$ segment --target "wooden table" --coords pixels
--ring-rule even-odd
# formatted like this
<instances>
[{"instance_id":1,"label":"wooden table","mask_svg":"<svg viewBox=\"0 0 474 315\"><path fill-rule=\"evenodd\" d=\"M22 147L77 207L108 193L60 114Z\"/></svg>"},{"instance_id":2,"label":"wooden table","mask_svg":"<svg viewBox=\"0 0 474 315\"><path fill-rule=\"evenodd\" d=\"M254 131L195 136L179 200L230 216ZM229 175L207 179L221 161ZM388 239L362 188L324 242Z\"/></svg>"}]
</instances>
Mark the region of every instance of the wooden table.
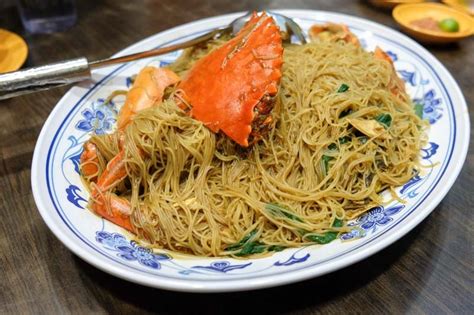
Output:
<instances>
[{"instance_id":1,"label":"wooden table","mask_svg":"<svg viewBox=\"0 0 474 315\"><path fill-rule=\"evenodd\" d=\"M75 256L55 238L43 222L36 208L30 186L30 167L35 142L42 126L54 106L68 88L62 88L0 102L0 201L1 209L0 232L0 313L41 314L66 313L164 313L168 314L207 313L378 313L472 313L474 309L473 300L473 219L474 155L471 149L460 176L444 200L426 220L401 240L374 256L352 266L325 276L293 285L251 292L207 295L177 293L143 287L119 279L98 270ZM143 38L177 25L210 16L255 8L303 8L335 11L363 17L397 28L389 13L379 11L360 1L301 1L289 0L240 1L228 0L211 2L178 0L154 1L83 0L78 2L78 24L66 32L50 35L28 35L24 33L14 7L0 10L0 26L22 34L29 44L30 52L27 65L32 66L84 55L93 60L107 56ZM448 69L459 83L469 104L473 104L474 39L456 45L428 48Z\"/></svg>"}]
</instances>

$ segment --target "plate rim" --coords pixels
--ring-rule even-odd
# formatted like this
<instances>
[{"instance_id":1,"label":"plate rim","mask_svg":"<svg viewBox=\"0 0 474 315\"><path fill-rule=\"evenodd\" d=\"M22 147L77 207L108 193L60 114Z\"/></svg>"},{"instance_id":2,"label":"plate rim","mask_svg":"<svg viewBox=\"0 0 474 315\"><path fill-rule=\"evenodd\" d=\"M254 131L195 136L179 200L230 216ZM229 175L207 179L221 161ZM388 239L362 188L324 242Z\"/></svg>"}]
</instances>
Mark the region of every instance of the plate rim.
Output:
<instances>
[{"instance_id":1,"label":"plate rim","mask_svg":"<svg viewBox=\"0 0 474 315\"><path fill-rule=\"evenodd\" d=\"M426 208L430 209L418 214L415 220L411 220L396 230L388 233L387 237L380 241L362 248L343 259L332 261L330 266L323 265L315 266L309 266L299 270L291 271L280 277L274 274L259 277L258 280L252 282L248 279L227 279L224 283L216 281L211 281L211 286L200 280L160 278L159 274L155 277L141 278L136 277L137 271L131 271L113 264L107 264L103 259L88 255L87 251L82 248L83 246L70 239L68 232L63 231L64 227L57 226L54 222L49 211L40 196L37 185L40 181L41 170L40 165L42 160L39 152L46 141L49 126L53 123L53 119L64 106L56 106L49 115L40 133L34 152L31 171L31 181L34 198L38 209L43 219L55 236L75 254L94 266L106 272L123 279L148 286L177 291L198 292L220 292L248 290L287 284L312 278L346 267L370 256L390 245L409 232L430 214L449 191L460 172L466 158L470 134L470 124L468 114L455 118L463 121L464 129L456 132L462 131L465 140L459 150L454 143L453 151L459 151L459 159L462 163L451 164L446 168L453 171L449 174L444 174L439 178L447 181L446 186L450 189L445 189L431 201L426 204ZM446 82L450 85L448 91L452 94L459 96L463 107L467 111L466 102L458 84L446 68L427 50L400 32L383 25L367 19L335 12L312 10L282 9L273 11L285 14L316 14L339 18L350 18L358 23L371 24L390 32L395 32L410 44L423 51L423 57L429 56L435 62L437 73L448 78ZM187 29L195 23L199 22L214 21L221 18L226 20L244 13L236 12L197 20L182 24L143 39L127 47L113 56L118 55L141 46L145 42L158 35L164 35ZM56 103L59 104L71 96L73 87ZM157 278L162 283L157 283ZM114 70L118 68L110 68Z\"/></svg>"}]
</instances>

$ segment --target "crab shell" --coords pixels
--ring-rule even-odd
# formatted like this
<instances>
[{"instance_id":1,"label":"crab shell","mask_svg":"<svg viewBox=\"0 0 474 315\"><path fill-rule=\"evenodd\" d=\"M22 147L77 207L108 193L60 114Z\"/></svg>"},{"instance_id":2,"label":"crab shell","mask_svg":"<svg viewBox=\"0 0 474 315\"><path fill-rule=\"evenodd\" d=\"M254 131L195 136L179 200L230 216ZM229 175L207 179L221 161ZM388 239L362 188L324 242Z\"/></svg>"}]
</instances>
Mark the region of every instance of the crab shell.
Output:
<instances>
[{"instance_id":1,"label":"crab shell","mask_svg":"<svg viewBox=\"0 0 474 315\"><path fill-rule=\"evenodd\" d=\"M316 42L319 41L324 41L335 42L342 41L347 43L351 43L357 46L361 46L360 45L359 39L349 30L348 26L344 24L330 23L320 25L316 24L310 28L308 33L311 40Z\"/></svg>"},{"instance_id":2,"label":"crab shell","mask_svg":"<svg viewBox=\"0 0 474 315\"><path fill-rule=\"evenodd\" d=\"M198 61L189 71L178 86L184 93L183 98L191 106L190 115L194 118L200 120L213 132L221 131L240 145L246 148L249 144L248 140L252 130L252 122L255 117L255 108L262 98L276 95L281 75L282 58L283 52L282 41L279 29L272 18L263 13L259 17L255 12L249 21L236 36Z\"/></svg>"}]
</instances>

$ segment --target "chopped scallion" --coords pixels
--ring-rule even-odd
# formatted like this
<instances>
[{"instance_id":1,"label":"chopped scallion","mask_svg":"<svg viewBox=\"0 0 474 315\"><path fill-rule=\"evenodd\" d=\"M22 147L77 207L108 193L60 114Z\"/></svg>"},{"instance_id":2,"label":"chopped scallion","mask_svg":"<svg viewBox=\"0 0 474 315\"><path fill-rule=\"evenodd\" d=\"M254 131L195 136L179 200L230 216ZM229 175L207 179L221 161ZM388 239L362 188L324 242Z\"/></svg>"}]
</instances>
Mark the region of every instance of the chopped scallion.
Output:
<instances>
[{"instance_id":1,"label":"chopped scallion","mask_svg":"<svg viewBox=\"0 0 474 315\"><path fill-rule=\"evenodd\" d=\"M330 231L319 235L317 234L313 234L305 235L304 238L315 243L320 244L325 244L329 243L337 238L339 232L334 231ZM342 227L343 225L343 221L339 219L335 219L335 220L332 226L335 227Z\"/></svg>"},{"instance_id":2,"label":"chopped scallion","mask_svg":"<svg viewBox=\"0 0 474 315\"><path fill-rule=\"evenodd\" d=\"M423 119L423 111L424 107L423 104L421 104L417 103L416 105L415 103L414 110L416 115L421 119Z\"/></svg>"},{"instance_id":3,"label":"chopped scallion","mask_svg":"<svg viewBox=\"0 0 474 315\"><path fill-rule=\"evenodd\" d=\"M233 255L240 256L244 256L261 253L266 252L275 251L281 251L285 249L285 246L275 245L267 245L262 243L258 241L253 240L258 230L254 230L242 238L239 242L229 246L226 249L226 251L239 251Z\"/></svg>"},{"instance_id":4,"label":"chopped scallion","mask_svg":"<svg viewBox=\"0 0 474 315\"><path fill-rule=\"evenodd\" d=\"M324 175L327 176L329 169L329 161L333 159L333 157L325 155L323 155L322 158L322 160L324 168Z\"/></svg>"},{"instance_id":5,"label":"chopped scallion","mask_svg":"<svg viewBox=\"0 0 474 315\"><path fill-rule=\"evenodd\" d=\"M382 124L387 130L390 126L392 121L392 118L390 114L386 113L382 114L381 114L376 117L375 120Z\"/></svg>"},{"instance_id":6,"label":"chopped scallion","mask_svg":"<svg viewBox=\"0 0 474 315\"><path fill-rule=\"evenodd\" d=\"M345 83L341 84L341 85L338 90L337 93L341 93L346 92L349 88L350 87L346 84Z\"/></svg>"},{"instance_id":7,"label":"chopped scallion","mask_svg":"<svg viewBox=\"0 0 474 315\"><path fill-rule=\"evenodd\" d=\"M303 220L289 210L277 204L275 204L269 203L265 205L265 209L269 212L274 216L282 217L287 218L294 221L303 222Z\"/></svg>"},{"instance_id":8,"label":"chopped scallion","mask_svg":"<svg viewBox=\"0 0 474 315\"><path fill-rule=\"evenodd\" d=\"M254 230L242 238L239 242L234 244L227 247L226 250L230 251L238 249L242 247L246 243L250 240L253 239L257 232L257 230Z\"/></svg>"}]
</instances>

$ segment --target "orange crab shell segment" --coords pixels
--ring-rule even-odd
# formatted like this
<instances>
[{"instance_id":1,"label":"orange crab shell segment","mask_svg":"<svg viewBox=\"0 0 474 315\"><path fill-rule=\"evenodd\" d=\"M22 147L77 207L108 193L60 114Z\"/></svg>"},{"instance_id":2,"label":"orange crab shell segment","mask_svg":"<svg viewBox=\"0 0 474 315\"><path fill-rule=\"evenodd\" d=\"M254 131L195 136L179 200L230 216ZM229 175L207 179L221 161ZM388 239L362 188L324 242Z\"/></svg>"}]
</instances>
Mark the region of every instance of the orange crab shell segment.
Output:
<instances>
[{"instance_id":1,"label":"orange crab shell segment","mask_svg":"<svg viewBox=\"0 0 474 315\"><path fill-rule=\"evenodd\" d=\"M336 41L341 40L347 43L351 43L357 46L361 46L359 40L349 29L347 25L343 24L331 23L321 24L323 25L316 24L311 27L308 33L311 39L316 40L319 36L326 40L332 41ZM327 37L323 37L323 34L327 34Z\"/></svg>"},{"instance_id":2,"label":"orange crab shell segment","mask_svg":"<svg viewBox=\"0 0 474 315\"><path fill-rule=\"evenodd\" d=\"M248 146L248 138L252 130L251 125L254 118L254 108L265 95L275 95L278 90L278 86L281 76L282 56L283 52L282 41L279 29L272 18L263 13L260 17L254 13L251 19L234 38L198 61L180 83L179 88L183 90L185 99L191 106L191 116L201 121L214 132L221 130L228 136L243 147Z\"/></svg>"},{"instance_id":3,"label":"orange crab shell segment","mask_svg":"<svg viewBox=\"0 0 474 315\"><path fill-rule=\"evenodd\" d=\"M161 102L162 100L165 89L170 85L176 84L180 80L179 76L172 71L166 68L159 68L151 66L147 66L140 71L135 80L131 89L128 91L125 103L120 112L117 123L119 129L122 130L130 123L134 115L140 111Z\"/></svg>"},{"instance_id":4,"label":"orange crab shell segment","mask_svg":"<svg viewBox=\"0 0 474 315\"><path fill-rule=\"evenodd\" d=\"M389 63L392 69L392 74L388 86L393 95L397 96L400 100L407 101L406 96L405 82L398 76L392 60L388 54L383 50L380 47L376 46L374 53L375 58L382 60L384 60Z\"/></svg>"}]
</instances>

